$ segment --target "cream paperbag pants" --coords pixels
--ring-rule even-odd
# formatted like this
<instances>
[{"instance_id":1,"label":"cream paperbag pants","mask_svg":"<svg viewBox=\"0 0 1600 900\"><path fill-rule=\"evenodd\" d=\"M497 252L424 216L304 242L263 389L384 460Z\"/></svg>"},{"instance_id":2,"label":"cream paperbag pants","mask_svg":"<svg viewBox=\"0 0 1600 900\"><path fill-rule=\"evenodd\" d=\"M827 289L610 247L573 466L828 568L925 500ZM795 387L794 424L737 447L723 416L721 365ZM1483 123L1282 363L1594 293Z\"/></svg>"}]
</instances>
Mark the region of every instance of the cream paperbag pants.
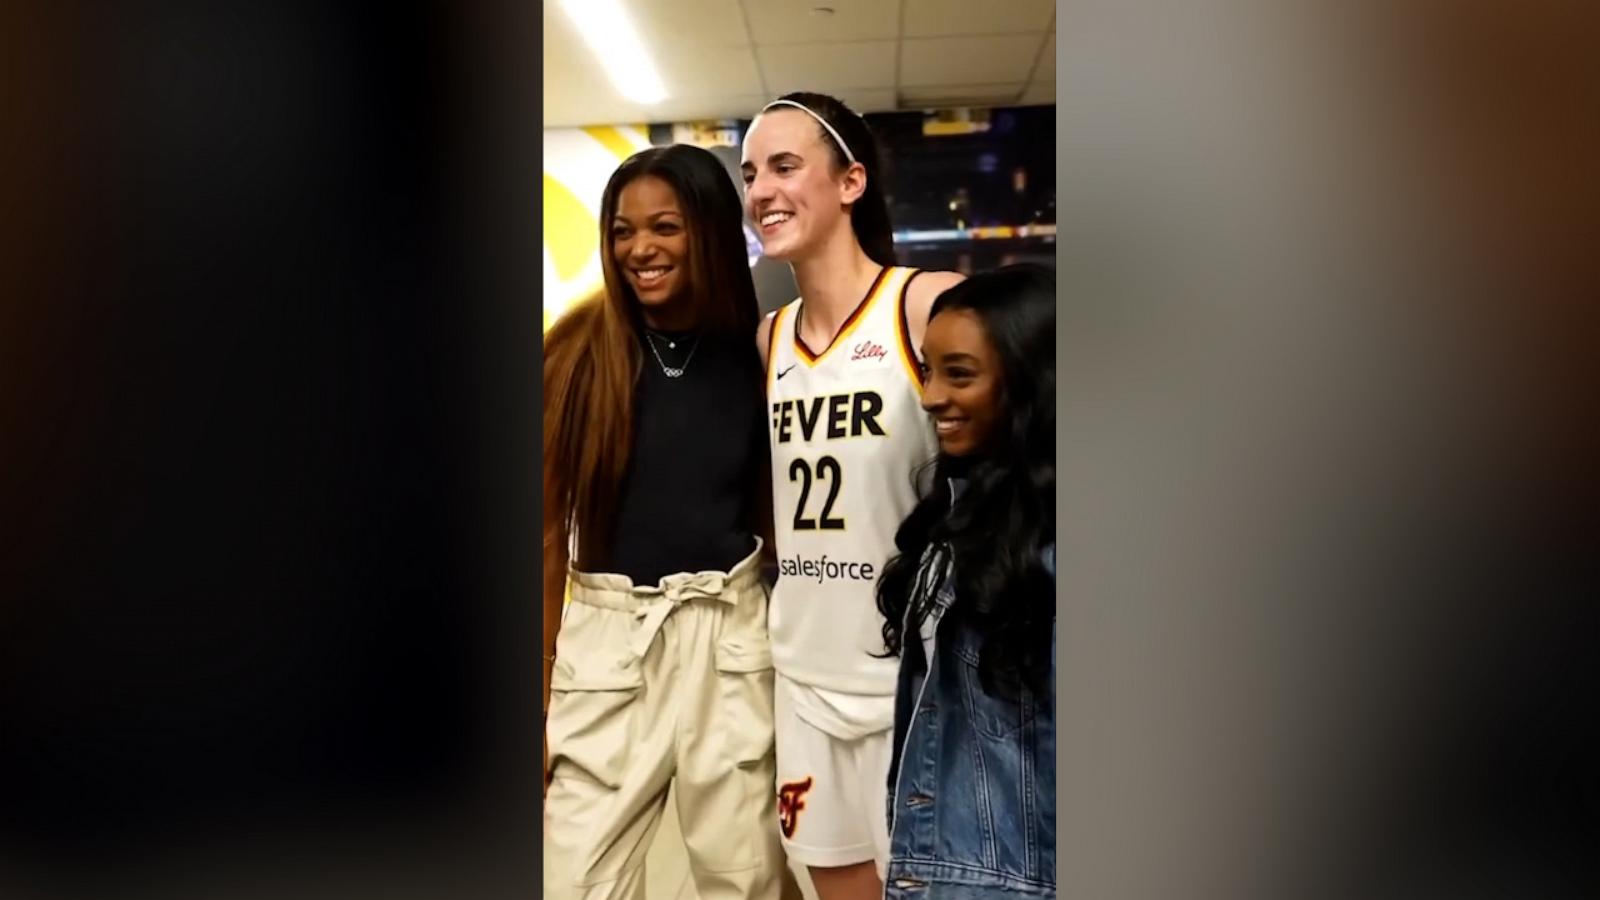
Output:
<instances>
[{"instance_id":1,"label":"cream paperbag pants","mask_svg":"<svg viewBox=\"0 0 1600 900\"><path fill-rule=\"evenodd\" d=\"M643 862L664 810L669 784L674 792L691 874L700 900L778 899L784 862L778 834L773 746L774 675L767 628L767 591L759 578L759 547L728 573L706 572L667 576L658 586L636 587L625 575L570 573L570 602L558 637L547 729L552 778L544 809L544 884L546 898L643 900Z\"/></svg>"}]
</instances>

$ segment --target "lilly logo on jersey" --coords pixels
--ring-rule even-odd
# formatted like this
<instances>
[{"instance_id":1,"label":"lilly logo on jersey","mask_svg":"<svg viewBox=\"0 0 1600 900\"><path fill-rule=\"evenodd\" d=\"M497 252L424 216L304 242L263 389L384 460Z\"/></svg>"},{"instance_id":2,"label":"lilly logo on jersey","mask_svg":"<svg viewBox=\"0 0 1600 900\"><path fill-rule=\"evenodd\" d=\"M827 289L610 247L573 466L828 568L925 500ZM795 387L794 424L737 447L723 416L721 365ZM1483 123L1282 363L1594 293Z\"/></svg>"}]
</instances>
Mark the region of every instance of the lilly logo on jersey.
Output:
<instances>
[{"instance_id":1,"label":"lilly logo on jersey","mask_svg":"<svg viewBox=\"0 0 1600 900\"><path fill-rule=\"evenodd\" d=\"M788 443L794 439L793 426L797 419L801 438L808 443L819 430L828 441L869 434L881 437L887 434L877 419L884 409L883 397L875 391L861 391L854 393L786 400L772 404L773 427L777 444Z\"/></svg>"},{"instance_id":2,"label":"lilly logo on jersey","mask_svg":"<svg viewBox=\"0 0 1600 900\"><path fill-rule=\"evenodd\" d=\"M887 352L881 345L869 340L856 345L853 349L852 361L866 359L880 359L886 357Z\"/></svg>"}]
</instances>

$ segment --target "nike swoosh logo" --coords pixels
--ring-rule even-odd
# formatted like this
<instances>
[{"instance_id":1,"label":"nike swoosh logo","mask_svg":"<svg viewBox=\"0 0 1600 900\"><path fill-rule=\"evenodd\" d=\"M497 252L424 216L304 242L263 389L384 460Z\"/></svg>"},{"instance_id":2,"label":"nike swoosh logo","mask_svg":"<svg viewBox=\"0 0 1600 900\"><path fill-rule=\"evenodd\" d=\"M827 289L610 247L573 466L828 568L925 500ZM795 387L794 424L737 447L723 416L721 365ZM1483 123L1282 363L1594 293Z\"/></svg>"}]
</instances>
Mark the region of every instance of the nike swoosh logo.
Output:
<instances>
[{"instance_id":1,"label":"nike swoosh logo","mask_svg":"<svg viewBox=\"0 0 1600 900\"><path fill-rule=\"evenodd\" d=\"M795 368L799 364L792 364L792 365L780 372L776 375L776 379L781 379L787 374Z\"/></svg>"}]
</instances>

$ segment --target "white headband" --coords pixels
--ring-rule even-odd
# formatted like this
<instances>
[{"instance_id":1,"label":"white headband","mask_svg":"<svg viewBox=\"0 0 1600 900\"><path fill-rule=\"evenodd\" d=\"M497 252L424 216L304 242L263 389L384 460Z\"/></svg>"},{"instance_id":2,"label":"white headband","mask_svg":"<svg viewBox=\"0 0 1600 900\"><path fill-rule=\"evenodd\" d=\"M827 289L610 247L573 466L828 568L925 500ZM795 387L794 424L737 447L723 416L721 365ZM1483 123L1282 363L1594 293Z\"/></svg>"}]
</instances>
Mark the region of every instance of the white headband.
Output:
<instances>
[{"instance_id":1,"label":"white headband","mask_svg":"<svg viewBox=\"0 0 1600 900\"><path fill-rule=\"evenodd\" d=\"M793 100L780 99L770 103L761 110L762 115L776 106L788 106L802 111L817 121L833 139L850 164L855 164L857 160L846 143L832 125L817 113L805 106Z\"/></svg>"}]
</instances>

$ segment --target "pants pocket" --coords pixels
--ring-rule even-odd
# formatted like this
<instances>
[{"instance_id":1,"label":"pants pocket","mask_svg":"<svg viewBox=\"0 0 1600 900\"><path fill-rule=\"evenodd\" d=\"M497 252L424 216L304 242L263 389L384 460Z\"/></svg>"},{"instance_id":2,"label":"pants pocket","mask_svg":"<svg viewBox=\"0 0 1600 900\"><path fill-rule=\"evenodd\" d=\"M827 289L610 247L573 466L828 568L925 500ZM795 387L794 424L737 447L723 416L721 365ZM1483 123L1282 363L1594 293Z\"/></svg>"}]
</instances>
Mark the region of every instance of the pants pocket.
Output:
<instances>
[{"instance_id":1,"label":"pants pocket","mask_svg":"<svg viewBox=\"0 0 1600 900\"><path fill-rule=\"evenodd\" d=\"M767 759L774 747L774 668L770 647L764 644L737 642L718 645L715 657L720 703L719 715L730 763L741 768L750 768Z\"/></svg>"},{"instance_id":2,"label":"pants pocket","mask_svg":"<svg viewBox=\"0 0 1600 900\"><path fill-rule=\"evenodd\" d=\"M563 659L559 653L551 681L551 705L547 723L547 735L553 778L583 777L613 790L620 788L627 768L644 681L638 662L616 654L591 655L593 651Z\"/></svg>"},{"instance_id":3,"label":"pants pocket","mask_svg":"<svg viewBox=\"0 0 1600 900\"><path fill-rule=\"evenodd\" d=\"M781 868L781 851L777 838L773 718L774 674L771 653L764 641L744 643L724 641L714 649L715 685L706 731L710 738L707 756L698 777L694 797L680 793L680 804L687 800L694 809L687 811L680 805L680 814L705 820L683 826L694 868L711 873L743 872L758 867Z\"/></svg>"}]
</instances>

